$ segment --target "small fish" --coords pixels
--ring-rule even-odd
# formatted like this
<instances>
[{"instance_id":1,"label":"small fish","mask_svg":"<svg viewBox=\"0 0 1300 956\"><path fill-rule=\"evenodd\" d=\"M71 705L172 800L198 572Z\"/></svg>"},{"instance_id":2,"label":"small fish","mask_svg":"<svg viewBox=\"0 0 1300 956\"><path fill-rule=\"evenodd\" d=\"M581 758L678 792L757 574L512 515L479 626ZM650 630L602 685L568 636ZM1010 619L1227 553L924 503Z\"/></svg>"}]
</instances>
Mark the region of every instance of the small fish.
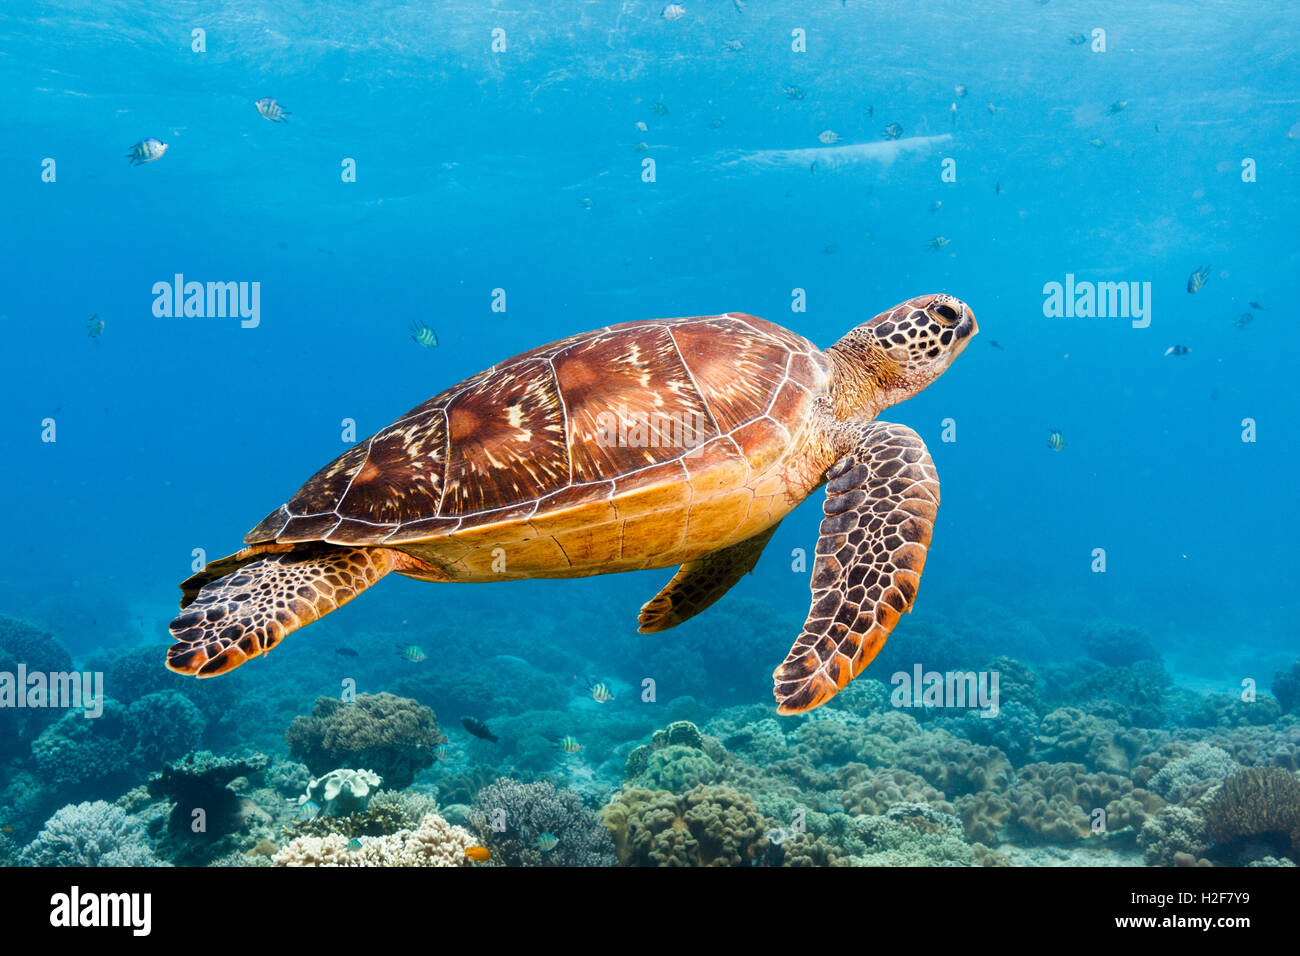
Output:
<instances>
[{"instance_id":1,"label":"small fish","mask_svg":"<svg viewBox=\"0 0 1300 956\"><path fill-rule=\"evenodd\" d=\"M552 851L558 846L559 840L555 835L548 833L541 833L538 838L538 848L545 853Z\"/></svg>"},{"instance_id":2,"label":"small fish","mask_svg":"<svg viewBox=\"0 0 1300 956\"><path fill-rule=\"evenodd\" d=\"M469 716L462 716L461 722L466 731L475 737L493 742L498 742L499 738L491 732L485 723L475 717Z\"/></svg>"},{"instance_id":3,"label":"small fish","mask_svg":"<svg viewBox=\"0 0 1300 956\"><path fill-rule=\"evenodd\" d=\"M649 129L646 123L642 121L637 121L635 124L636 129L641 132L645 132Z\"/></svg>"},{"instance_id":4,"label":"small fish","mask_svg":"<svg viewBox=\"0 0 1300 956\"><path fill-rule=\"evenodd\" d=\"M313 821L319 817L322 811L321 806L314 801L308 800L300 804L299 811L295 819L299 823L308 823Z\"/></svg>"},{"instance_id":5,"label":"small fish","mask_svg":"<svg viewBox=\"0 0 1300 956\"><path fill-rule=\"evenodd\" d=\"M1125 100L1120 100L1111 104L1108 109L1108 113L1111 115L1117 114L1125 109L1129 102Z\"/></svg>"},{"instance_id":6,"label":"small fish","mask_svg":"<svg viewBox=\"0 0 1300 956\"><path fill-rule=\"evenodd\" d=\"M421 663L427 659L427 655L419 645L413 644L406 645L397 645L398 651L398 656L412 663Z\"/></svg>"},{"instance_id":7,"label":"small fish","mask_svg":"<svg viewBox=\"0 0 1300 956\"><path fill-rule=\"evenodd\" d=\"M132 146L125 157L131 160L131 165L136 166L143 164L155 162L163 156L169 146L155 138L147 138Z\"/></svg>"},{"instance_id":8,"label":"small fish","mask_svg":"<svg viewBox=\"0 0 1300 956\"><path fill-rule=\"evenodd\" d=\"M605 703L612 702L616 697L604 682L594 682L588 677L587 686L593 699L598 703Z\"/></svg>"},{"instance_id":9,"label":"small fish","mask_svg":"<svg viewBox=\"0 0 1300 956\"><path fill-rule=\"evenodd\" d=\"M641 152L648 152L650 148L647 142L641 142L637 144L637 150Z\"/></svg>"},{"instance_id":10,"label":"small fish","mask_svg":"<svg viewBox=\"0 0 1300 956\"><path fill-rule=\"evenodd\" d=\"M942 205L942 201L936 200L930 205L929 210L930 213L936 213L941 209Z\"/></svg>"},{"instance_id":11,"label":"small fish","mask_svg":"<svg viewBox=\"0 0 1300 956\"><path fill-rule=\"evenodd\" d=\"M882 135L887 139L894 140L900 138L903 132L903 128L897 123L892 123L882 131Z\"/></svg>"},{"instance_id":12,"label":"small fish","mask_svg":"<svg viewBox=\"0 0 1300 956\"><path fill-rule=\"evenodd\" d=\"M1000 182L996 182L995 185L995 194L1000 196L1001 191Z\"/></svg>"},{"instance_id":13,"label":"small fish","mask_svg":"<svg viewBox=\"0 0 1300 956\"><path fill-rule=\"evenodd\" d=\"M950 239L943 236L936 236L927 242L927 247L932 251L938 251L950 244Z\"/></svg>"},{"instance_id":14,"label":"small fish","mask_svg":"<svg viewBox=\"0 0 1300 956\"><path fill-rule=\"evenodd\" d=\"M959 84L954 87L954 92L959 98L963 98L967 96L968 91L966 85Z\"/></svg>"},{"instance_id":15,"label":"small fish","mask_svg":"<svg viewBox=\"0 0 1300 956\"><path fill-rule=\"evenodd\" d=\"M363 848L360 839L353 837L348 842L345 849L349 852L356 852Z\"/></svg>"},{"instance_id":16,"label":"small fish","mask_svg":"<svg viewBox=\"0 0 1300 956\"><path fill-rule=\"evenodd\" d=\"M809 171L810 175L815 175L817 171L817 165L816 161L812 161L809 166Z\"/></svg>"},{"instance_id":17,"label":"small fish","mask_svg":"<svg viewBox=\"0 0 1300 956\"><path fill-rule=\"evenodd\" d=\"M105 323L96 312L91 318L88 323L88 333L89 337L97 339L104 331Z\"/></svg>"},{"instance_id":18,"label":"small fish","mask_svg":"<svg viewBox=\"0 0 1300 956\"><path fill-rule=\"evenodd\" d=\"M991 101L986 104L986 109L989 114L995 115L998 109Z\"/></svg>"},{"instance_id":19,"label":"small fish","mask_svg":"<svg viewBox=\"0 0 1300 956\"><path fill-rule=\"evenodd\" d=\"M1233 325L1237 328L1244 328L1255 320L1252 313L1246 312L1240 315L1237 319L1233 320Z\"/></svg>"},{"instance_id":20,"label":"small fish","mask_svg":"<svg viewBox=\"0 0 1300 956\"><path fill-rule=\"evenodd\" d=\"M1187 281L1187 289L1188 293L1195 294L1206 284L1210 275L1211 267L1206 265L1192 272Z\"/></svg>"},{"instance_id":21,"label":"small fish","mask_svg":"<svg viewBox=\"0 0 1300 956\"><path fill-rule=\"evenodd\" d=\"M725 117L721 117L710 121L708 124L709 128L716 130L724 127L725 123Z\"/></svg>"},{"instance_id":22,"label":"small fish","mask_svg":"<svg viewBox=\"0 0 1300 956\"><path fill-rule=\"evenodd\" d=\"M1166 356L1182 356L1190 353L1191 349L1183 345L1173 345L1166 349L1163 354Z\"/></svg>"},{"instance_id":23,"label":"small fish","mask_svg":"<svg viewBox=\"0 0 1300 956\"><path fill-rule=\"evenodd\" d=\"M474 862L488 862L491 858L491 854L487 847L479 845L467 847L464 853L465 857Z\"/></svg>"},{"instance_id":24,"label":"small fish","mask_svg":"<svg viewBox=\"0 0 1300 956\"><path fill-rule=\"evenodd\" d=\"M733 5L737 12L743 14L745 11L745 4L744 0L733 0Z\"/></svg>"},{"instance_id":25,"label":"small fish","mask_svg":"<svg viewBox=\"0 0 1300 956\"><path fill-rule=\"evenodd\" d=\"M802 100L806 97L806 93L801 87L791 85L784 88L784 92L788 99L795 100Z\"/></svg>"},{"instance_id":26,"label":"small fish","mask_svg":"<svg viewBox=\"0 0 1300 956\"><path fill-rule=\"evenodd\" d=\"M1005 350L1003 346L999 342L995 340L989 340L990 346L999 350Z\"/></svg>"},{"instance_id":27,"label":"small fish","mask_svg":"<svg viewBox=\"0 0 1300 956\"><path fill-rule=\"evenodd\" d=\"M584 209L589 210L593 208L593 200L588 197L585 197L581 199L580 198L579 203Z\"/></svg>"},{"instance_id":28,"label":"small fish","mask_svg":"<svg viewBox=\"0 0 1300 956\"><path fill-rule=\"evenodd\" d=\"M409 330L412 338L415 342L424 348L429 349L438 347L438 340L436 334L432 328L425 323L417 321L412 324Z\"/></svg>"},{"instance_id":29,"label":"small fish","mask_svg":"<svg viewBox=\"0 0 1300 956\"><path fill-rule=\"evenodd\" d=\"M874 105L869 105L868 107L867 114L868 118L873 117L874 113Z\"/></svg>"},{"instance_id":30,"label":"small fish","mask_svg":"<svg viewBox=\"0 0 1300 956\"><path fill-rule=\"evenodd\" d=\"M1154 130L1157 134L1161 132L1160 127L1158 122L1156 122L1152 125L1154 125Z\"/></svg>"},{"instance_id":31,"label":"small fish","mask_svg":"<svg viewBox=\"0 0 1300 956\"><path fill-rule=\"evenodd\" d=\"M566 735L558 740L556 745L563 753L571 755L579 752L584 747L572 735Z\"/></svg>"},{"instance_id":32,"label":"small fish","mask_svg":"<svg viewBox=\"0 0 1300 956\"><path fill-rule=\"evenodd\" d=\"M1068 37L1069 41L1072 45L1081 45L1087 42L1087 37L1081 33L1074 33Z\"/></svg>"},{"instance_id":33,"label":"small fish","mask_svg":"<svg viewBox=\"0 0 1300 956\"><path fill-rule=\"evenodd\" d=\"M836 253L838 249L837 245L832 244L828 244L823 248L822 253L828 255L832 255Z\"/></svg>"},{"instance_id":34,"label":"small fish","mask_svg":"<svg viewBox=\"0 0 1300 956\"><path fill-rule=\"evenodd\" d=\"M255 106L260 115L270 121L277 123L287 123L287 116L292 114L285 110L273 99L269 97L263 97L255 102Z\"/></svg>"},{"instance_id":35,"label":"small fish","mask_svg":"<svg viewBox=\"0 0 1300 956\"><path fill-rule=\"evenodd\" d=\"M340 656L349 657L359 657L359 654L356 650L346 647L336 648L335 653Z\"/></svg>"},{"instance_id":36,"label":"small fish","mask_svg":"<svg viewBox=\"0 0 1300 956\"><path fill-rule=\"evenodd\" d=\"M656 115L663 116L668 115L669 109L663 102L656 102L651 105L651 109Z\"/></svg>"},{"instance_id":37,"label":"small fish","mask_svg":"<svg viewBox=\"0 0 1300 956\"><path fill-rule=\"evenodd\" d=\"M446 760L448 757L450 752L449 747L446 743L436 745L435 754L438 760Z\"/></svg>"},{"instance_id":38,"label":"small fish","mask_svg":"<svg viewBox=\"0 0 1300 956\"><path fill-rule=\"evenodd\" d=\"M686 11L682 5L675 3L670 3L664 7L661 13L661 17L670 23L680 19L685 16Z\"/></svg>"},{"instance_id":39,"label":"small fish","mask_svg":"<svg viewBox=\"0 0 1300 956\"><path fill-rule=\"evenodd\" d=\"M1088 145L1092 146L1098 149L1104 148L1106 144L1103 139L1097 138L1093 138L1088 141Z\"/></svg>"},{"instance_id":40,"label":"small fish","mask_svg":"<svg viewBox=\"0 0 1300 956\"><path fill-rule=\"evenodd\" d=\"M1260 311L1268 311L1268 309L1260 304L1260 302L1252 301L1248 304L1254 309Z\"/></svg>"},{"instance_id":41,"label":"small fish","mask_svg":"<svg viewBox=\"0 0 1300 956\"><path fill-rule=\"evenodd\" d=\"M1063 450L1066 446L1066 442L1062 434L1059 430L1053 430L1050 435L1048 441L1048 446L1051 450L1059 452Z\"/></svg>"},{"instance_id":42,"label":"small fish","mask_svg":"<svg viewBox=\"0 0 1300 956\"><path fill-rule=\"evenodd\" d=\"M4 827L0 827L0 831L1 831L7 834L10 834L14 832L14 828L10 826L6 826Z\"/></svg>"},{"instance_id":43,"label":"small fish","mask_svg":"<svg viewBox=\"0 0 1300 956\"><path fill-rule=\"evenodd\" d=\"M951 124L955 127L957 120L957 106L955 102L953 102L950 107Z\"/></svg>"},{"instance_id":44,"label":"small fish","mask_svg":"<svg viewBox=\"0 0 1300 956\"><path fill-rule=\"evenodd\" d=\"M743 50L743 43L737 39L727 40L726 47L730 52L739 52Z\"/></svg>"},{"instance_id":45,"label":"small fish","mask_svg":"<svg viewBox=\"0 0 1300 956\"><path fill-rule=\"evenodd\" d=\"M818 135L818 140L824 144L831 145L841 142L841 137L837 133L827 128Z\"/></svg>"}]
</instances>

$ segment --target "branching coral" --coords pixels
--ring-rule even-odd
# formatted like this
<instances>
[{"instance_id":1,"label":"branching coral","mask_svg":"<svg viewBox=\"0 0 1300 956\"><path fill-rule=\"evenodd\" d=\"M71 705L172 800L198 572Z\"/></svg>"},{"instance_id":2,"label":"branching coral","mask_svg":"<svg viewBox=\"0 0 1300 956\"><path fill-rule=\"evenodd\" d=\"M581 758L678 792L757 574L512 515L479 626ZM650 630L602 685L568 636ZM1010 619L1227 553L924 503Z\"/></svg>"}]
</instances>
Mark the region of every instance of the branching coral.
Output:
<instances>
[{"instance_id":1,"label":"branching coral","mask_svg":"<svg viewBox=\"0 0 1300 956\"><path fill-rule=\"evenodd\" d=\"M491 852L494 861L506 866L610 866L615 864L612 840L595 813L586 807L578 793L567 789L557 789L549 782L525 783L504 777L479 791L470 817L471 825L480 840ZM555 836L556 842L552 847L541 842L543 835Z\"/></svg>"},{"instance_id":2,"label":"branching coral","mask_svg":"<svg viewBox=\"0 0 1300 956\"><path fill-rule=\"evenodd\" d=\"M1187 755L1171 759L1152 777L1148 787L1171 803L1187 803L1240 768L1227 752L1203 742L1192 744Z\"/></svg>"},{"instance_id":3,"label":"branching coral","mask_svg":"<svg viewBox=\"0 0 1300 956\"><path fill-rule=\"evenodd\" d=\"M478 842L466 829L453 826L435 813L426 815L418 828L383 836L350 838L336 833L321 837L308 836L296 839L276 852L272 858L276 866L403 867L450 867L470 865L464 851Z\"/></svg>"},{"instance_id":4,"label":"branching coral","mask_svg":"<svg viewBox=\"0 0 1300 956\"><path fill-rule=\"evenodd\" d=\"M149 846L141 823L129 816L121 809L101 801L65 806L49 819L34 841L26 846L20 856L21 865L45 867L86 867L163 866L168 865L155 857Z\"/></svg>"},{"instance_id":5,"label":"branching coral","mask_svg":"<svg viewBox=\"0 0 1300 956\"><path fill-rule=\"evenodd\" d=\"M853 858L853 863L863 865L908 866L927 866L951 864L970 864L974 862L974 853L966 842L961 821L954 816L924 804L898 804L882 815L858 817L856 821L857 836L865 846L865 852Z\"/></svg>"},{"instance_id":6,"label":"branching coral","mask_svg":"<svg viewBox=\"0 0 1300 956\"><path fill-rule=\"evenodd\" d=\"M1179 806L1167 806L1156 813L1142 825L1137 835L1137 842L1145 851L1148 864L1158 866L1193 865L1205 854L1209 841L1209 835L1205 820L1198 812L1190 808Z\"/></svg>"},{"instance_id":7,"label":"branching coral","mask_svg":"<svg viewBox=\"0 0 1300 956\"><path fill-rule=\"evenodd\" d=\"M433 711L413 700L385 693L375 695L361 694L350 705L327 697L318 698L310 715L295 717L286 734L290 755L303 761L314 774L322 775L339 766L364 767L380 775L390 788L403 789L412 783L416 772L433 764L435 747L446 739L439 731Z\"/></svg>"}]
</instances>

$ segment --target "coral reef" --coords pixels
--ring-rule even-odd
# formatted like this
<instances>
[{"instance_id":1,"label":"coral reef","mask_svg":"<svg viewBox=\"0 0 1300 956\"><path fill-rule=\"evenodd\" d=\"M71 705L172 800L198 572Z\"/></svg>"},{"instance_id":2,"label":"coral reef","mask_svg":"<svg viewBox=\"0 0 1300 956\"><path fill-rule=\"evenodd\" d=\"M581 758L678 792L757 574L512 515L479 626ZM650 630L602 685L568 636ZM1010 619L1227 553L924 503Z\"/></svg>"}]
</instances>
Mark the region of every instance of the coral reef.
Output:
<instances>
[{"instance_id":1,"label":"coral reef","mask_svg":"<svg viewBox=\"0 0 1300 956\"><path fill-rule=\"evenodd\" d=\"M118 808L102 801L65 806L49 819L34 841L26 846L20 854L20 863L27 866L50 867L85 867L166 866L149 849L142 824Z\"/></svg>"},{"instance_id":2,"label":"coral reef","mask_svg":"<svg viewBox=\"0 0 1300 956\"><path fill-rule=\"evenodd\" d=\"M314 775L323 775L335 768L347 766L364 767L380 775L390 788L403 789L412 784L416 771L432 766L435 759L434 749L446 739L439 731L434 712L416 701L387 693L359 695L354 702L347 704L333 698L322 697L317 699L310 715L295 717L285 735L290 755L306 764Z\"/></svg>"},{"instance_id":3,"label":"coral reef","mask_svg":"<svg viewBox=\"0 0 1300 956\"><path fill-rule=\"evenodd\" d=\"M1248 840L1272 845L1279 851L1271 855L1279 856L1288 853L1293 857L1300 849L1300 779L1295 774L1279 768L1250 768L1238 772L1227 778L1211 798L1204 812L1210 838L1218 851L1223 852Z\"/></svg>"},{"instance_id":4,"label":"coral reef","mask_svg":"<svg viewBox=\"0 0 1300 956\"><path fill-rule=\"evenodd\" d=\"M463 828L451 825L435 813L428 813L416 830L405 829L391 835L350 837L335 833L324 836L306 836L295 839L274 853L271 859L276 866L403 867L450 867L470 865L464 851L477 844L475 838Z\"/></svg>"},{"instance_id":5,"label":"coral reef","mask_svg":"<svg viewBox=\"0 0 1300 956\"><path fill-rule=\"evenodd\" d=\"M524 783L507 778L499 780L479 792L470 816L472 829L491 852L493 862L508 866L610 866L615 864L614 847L609 835L594 812L587 808L575 791L555 788L550 782ZM555 837L557 842L548 850L539 841L544 833Z\"/></svg>"},{"instance_id":6,"label":"coral reef","mask_svg":"<svg viewBox=\"0 0 1300 956\"><path fill-rule=\"evenodd\" d=\"M734 866L755 865L765 860L769 842L767 834L770 827L751 797L727 787L701 785L682 795L633 787L622 789L601 812L600 818L612 835L620 864L640 866Z\"/></svg>"},{"instance_id":7,"label":"coral reef","mask_svg":"<svg viewBox=\"0 0 1300 956\"><path fill-rule=\"evenodd\" d=\"M1133 625L1109 620L1098 620L1085 626L1082 637L1084 647L1089 656L1108 667L1121 668L1139 661L1158 661L1160 656L1146 633Z\"/></svg>"},{"instance_id":8,"label":"coral reef","mask_svg":"<svg viewBox=\"0 0 1300 956\"><path fill-rule=\"evenodd\" d=\"M1287 671L1280 671L1276 673L1271 687L1272 692L1278 703L1282 712L1288 714L1294 712L1300 704L1300 659L1297 659Z\"/></svg>"},{"instance_id":9,"label":"coral reef","mask_svg":"<svg viewBox=\"0 0 1300 956\"><path fill-rule=\"evenodd\" d=\"M165 798L173 804L167 819L166 835L167 855L181 865L196 865L230 850L233 837L246 831L253 821L265 820L265 814L251 801L235 792L231 785L266 768L270 759L261 754L239 759L219 757L209 752L190 753L185 759L166 765L161 772L150 779L147 789L151 796Z\"/></svg>"}]
</instances>

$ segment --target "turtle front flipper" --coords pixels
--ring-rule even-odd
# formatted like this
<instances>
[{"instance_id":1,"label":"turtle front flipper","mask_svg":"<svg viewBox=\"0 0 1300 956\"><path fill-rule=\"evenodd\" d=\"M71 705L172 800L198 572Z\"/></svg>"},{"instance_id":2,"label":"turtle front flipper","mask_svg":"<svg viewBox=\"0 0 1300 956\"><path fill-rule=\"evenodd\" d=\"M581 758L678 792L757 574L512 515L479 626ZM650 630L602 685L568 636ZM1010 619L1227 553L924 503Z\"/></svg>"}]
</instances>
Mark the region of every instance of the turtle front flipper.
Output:
<instances>
[{"instance_id":1,"label":"turtle front flipper","mask_svg":"<svg viewBox=\"0 0 1300 956\"><path fill-rule=\"evenodd\" d=\"M782 665L774 671L774 692L781 715L805 712L823 704L859 674L879 652L902 613L910 610L916 594L939 505L939 483L934 464L920 436L905 426L876 421L846 426L836 438L842 456L827 473L827 495L811 583L812 603L804 628Z\"/></svg>"},{"instance_id":2,"label":"turtle front flipper","mask_svg":"<svg viewBox=\"0 0 1300 956\"><path fill-rule=\"evenodd\" d=\"M752 571L764 548L775 532L777 524L746 540L683 564L667 585L652 599L641 608L638 620L640 633L651 633L669 629L701 612L717 601L746 574Z\"/></svg>"},{"instance_id":3,"label":"turtle front flipper","mask_svg":"<svg viewBox=\"0 0 1300 956\"><path fill-rule=\"evenodd\" d=\"M166 665L170 670L199 677L213 677L232 670L258 654L266 654L288 634L333 611L403 563L406 555L386 549L323 546L263 556L216 580L205 583L170 626L170 634L177 643L168 649Z\"/></svg>"}]
</instances>

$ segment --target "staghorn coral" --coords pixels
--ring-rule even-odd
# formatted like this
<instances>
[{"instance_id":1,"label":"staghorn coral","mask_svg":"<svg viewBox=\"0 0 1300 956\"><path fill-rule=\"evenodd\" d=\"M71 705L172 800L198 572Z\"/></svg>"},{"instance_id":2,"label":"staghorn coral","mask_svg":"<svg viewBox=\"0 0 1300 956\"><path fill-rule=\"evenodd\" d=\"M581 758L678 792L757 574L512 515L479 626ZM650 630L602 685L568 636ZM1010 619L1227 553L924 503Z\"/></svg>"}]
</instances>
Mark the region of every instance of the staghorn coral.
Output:
<instances>
[{"instance_id":1,"label":"staghorn coral","mask_svg":"<svg viewBox=\"0 0 1300 956\"><path fill-rule=\"evenodd\" d=\"M1278 849L1289 848L1292 854L1300 852L1300 779L1295 774L1279 768L1250 768L1236 773L1226 779L1210 800L1204 812L1210 838L1215 845L1239 844L1246 839L1276 843Z\"/></svg>"},{"instance_id":2,"label":"staghorn coral","mask_svg":"<svg viewBox=\"0 0 1300 956\"><path fill-rule=\"evenodd\" d=\"M702 785L681 796L633 787L623 787L601 811L600 818L612 835L619 861L625 865L648 866L732 866L755 865L764 861L768 850L770 822L762 816L752 798L728 787Z\"/></svg>"},{"instance_id":3,"label":"staghorn coral","mask_svg":"<svg viewBox=\"0 0 1300 956\"><path fill-rule=\"evenodd\" d=\"M491 852L494 863L507 866L614 866L613 845L607 832L594 812L587 808L578 793L567 789L558 789L548 782L526 783L504 778L480 790L470 815L471 829ZM557 845L548 852L540 848L539 839L543 833L558 837Z\"/></svg>"},{"instance_id":4,"label":"staghorn coral","mask_svg":"<svg viewBox=\"0 0 1300 956\"><path fill-rule=\"evenodd\" d=\"M70 866L81 867L168 866L155 856L149 847L142 824L119 808L101 801L65 806L54 814L34 840L24 848L20 855L21 864L27 866L50 867Z\"/></svg>"},{"instance_id":5,"label":"staghorn coral","mask_svg":"<svg viewBox=\"0 0 1300 956\"><path fill-rule=\"evenodd\" d=\"M452 867L470 865L464 852L478 841L462 827L453 826L435 813L425 815L418 828L378 837L354 837L358 844L349 848L350 839L336 832L323 837L308 836L297 838L273 854L272 860L276 866L403 867Z\"/></svg>"},{"instance_id":6,"label":"staghorn coral","mask_svg":"<svg viewBox=\"0 0 1300 956\"><path fill-rule=\"evenodd\" d=\"M433 765L434 749L446 739L439 731L433 711L413 700L387 693L359 695L353 703L345 704L333 698L318 697L310 715L295 717L285 735L291 757L301 760L317 776L341 766L365 767L380 775L391 788L404 789L412 784L416 771Z\"/></svg>"}]
</instances>

